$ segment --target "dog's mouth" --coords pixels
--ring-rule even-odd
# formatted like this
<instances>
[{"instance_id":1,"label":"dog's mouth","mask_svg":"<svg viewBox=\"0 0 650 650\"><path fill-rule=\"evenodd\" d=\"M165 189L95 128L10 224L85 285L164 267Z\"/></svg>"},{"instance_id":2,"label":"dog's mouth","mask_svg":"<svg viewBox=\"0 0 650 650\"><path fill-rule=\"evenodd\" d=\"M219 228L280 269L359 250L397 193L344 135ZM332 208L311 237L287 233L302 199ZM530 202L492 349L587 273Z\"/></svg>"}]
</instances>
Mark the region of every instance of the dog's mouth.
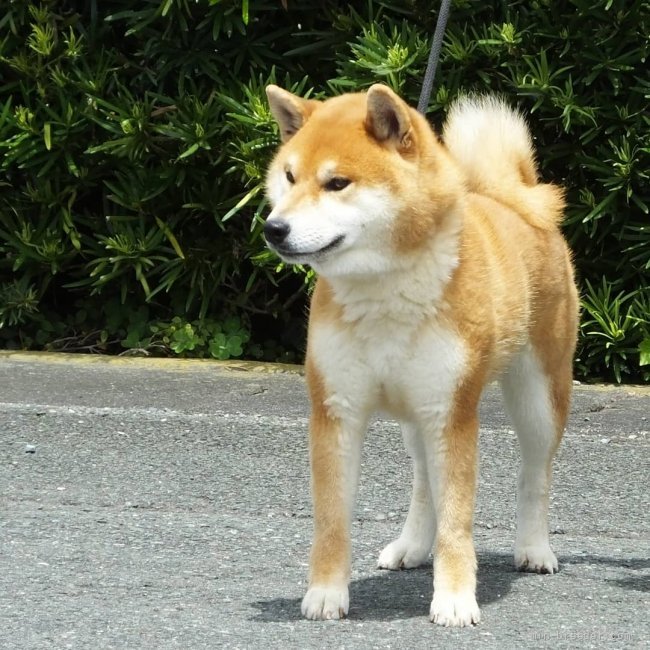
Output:
<instances>
[{"instance_id":1,"label":"dog's mouth","mask_svg":"<svg viewBox=\"0 0 650 650\"><path fill-rule=\"evenodd\" d=\"M324 246L315 250L297 250L292 247L279 245L274 247L275 251L284 259L289 262L299 261L308 263L310 259L317 259L336 249L342 244L345 239L345 235L341 234Z\"/></svg>"}]
</instances>

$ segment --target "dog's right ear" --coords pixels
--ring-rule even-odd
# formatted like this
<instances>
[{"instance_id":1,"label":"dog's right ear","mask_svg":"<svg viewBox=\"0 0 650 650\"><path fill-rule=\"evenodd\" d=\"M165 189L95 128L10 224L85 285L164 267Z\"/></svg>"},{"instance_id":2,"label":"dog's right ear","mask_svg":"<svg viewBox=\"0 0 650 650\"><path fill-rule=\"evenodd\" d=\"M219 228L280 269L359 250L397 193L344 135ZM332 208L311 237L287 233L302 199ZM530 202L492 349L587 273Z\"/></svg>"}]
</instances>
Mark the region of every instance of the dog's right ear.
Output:
<instances>
[{"instance_id":1,"label":"dog's right ear","mask_svg":"<svg viewBox=\"0 0 650 650\"><path fill-rule=\"evenodd\" d=\"M374 84L367 92L367 108L366 127L371 135L379 141L384 142L392 141L400 146L409 146L411 140L409 136L412 132L412 125L407 104L401 99L388 87L382 84Z\"/></svg>"},{"instance_id":2,"label":"dog's right ear","mask_svg":"<svg viewBox=\"0 0 650 650\"><path fill-rule=\"evenodd\" d=\"M265 88L271 111L279 125L281 140L284 142L288 141L304 124L312 112L321 103L315 100L307 100L299 97L275 85L269 85Z\"/></svg>"}]
</instances>

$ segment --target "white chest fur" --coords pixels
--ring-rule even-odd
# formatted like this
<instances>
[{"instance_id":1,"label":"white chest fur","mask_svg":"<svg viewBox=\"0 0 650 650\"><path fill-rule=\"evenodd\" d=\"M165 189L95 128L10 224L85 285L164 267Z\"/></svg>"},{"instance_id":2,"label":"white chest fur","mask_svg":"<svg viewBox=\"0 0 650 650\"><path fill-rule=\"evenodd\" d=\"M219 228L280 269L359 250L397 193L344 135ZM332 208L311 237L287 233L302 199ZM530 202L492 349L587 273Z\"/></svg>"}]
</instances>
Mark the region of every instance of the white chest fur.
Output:
<instances>
[{"instance_id":1,"label":"white chest fur","mask_svg":"<svg viewBox=\"0 0 650 650\"><path fill-rule=\"evenodd\" d=\"M417 265L380 276L373 280L340 278L330 281L335 299L342 308L342 319L336 322L321 322L316 318L312 319L309 336L309 354L323 378L328 396L327 404L333 415L340 417L366 417L369 412L378 409L386 410L399 416L418 419L446 410L465 367L465 347L458 334L440 323L437 317L445 287L458 263L457 232L450 232L436 240L426 256L421 256Z\"/></svg>"},{"instance_id":2,"label":"white chest fur","mask_svg":"<svg viewBox=\"0 0 650 650\"><path fill-rule=\"evenodd\" d=\"M310 354L323 378L328 397L326 403L333 416L343 418L364 418L377 409L389 411L401 419L418 420L445 413L451 403L455 389L464 373L466 358L464 345L457 333L433 323L412 333L410 337L395 335L395 328L383 328L384 336L358 338L352 329L342 329L331 324L314 326L310 334Z\"/></svg>"}]
</instances>

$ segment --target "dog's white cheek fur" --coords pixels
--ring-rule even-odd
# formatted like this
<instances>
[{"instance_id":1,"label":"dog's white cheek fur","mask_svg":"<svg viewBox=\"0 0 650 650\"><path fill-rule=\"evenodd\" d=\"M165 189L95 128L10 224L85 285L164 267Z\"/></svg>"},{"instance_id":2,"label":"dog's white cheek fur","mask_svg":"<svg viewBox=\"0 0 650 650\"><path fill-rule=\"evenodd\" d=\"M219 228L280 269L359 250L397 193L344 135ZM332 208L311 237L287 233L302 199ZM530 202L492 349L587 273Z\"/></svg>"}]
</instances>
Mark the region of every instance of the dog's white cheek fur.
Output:
<instances>
[{"instance_id":1,"label":"dog's white cheek fur","mask_svg":"<svg viewBox=\"0 0 650 650\"><path fill-rule=\"evenodd\" d=\"M291 205L291 192L285 192L279 199L269 218L282 217L290 223L291 231L286 243L293 251L309 253L321 249L343 235L345 239L337 250L317 258L305 259L318 272L327 277L352 274L375 273L387 270L387 248L390 244L392 226L399 213L399 203L383 187L351 187L340 192L322 192L314 202Z\"/></svg>"},{"instance_id":2,"label":"dog's white cheek fur","mask_svg":"<svg viewBox=\"0 0 650 650\"><path fill-rule=\"evenodd\" d=\"M266 193L272 206L277 206L281 201L288 188L289 183L279 169L274 168L269 174L267 178Z\"/></svg>"},{"instance_id":3,"label":"dog's white cheek fur","mask_svg":"<svg viewBox=\"0 0 650 650\"><path fill-rule=\"evenodd\" d=\"M282 161L278 158L275 159L269 169L266 180L266 193L272 207L275 208L281 203L283 199L290 191L292 186L287 179L285 168L294 169L299 165L299 159L297 155L292 154Z\"/></svg>"}]
</instances>

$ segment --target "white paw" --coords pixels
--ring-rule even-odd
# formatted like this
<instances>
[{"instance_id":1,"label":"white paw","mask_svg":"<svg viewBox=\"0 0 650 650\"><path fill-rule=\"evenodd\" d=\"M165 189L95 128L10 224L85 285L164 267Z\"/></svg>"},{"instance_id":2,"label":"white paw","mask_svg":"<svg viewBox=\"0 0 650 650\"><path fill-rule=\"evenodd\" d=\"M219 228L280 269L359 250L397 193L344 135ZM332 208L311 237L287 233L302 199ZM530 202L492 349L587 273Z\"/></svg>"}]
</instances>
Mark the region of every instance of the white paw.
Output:
<instances>
[{"instance_id":1,"label":"white paw","mask_svg":"<svg viewBox=\"0 0 650 650\"><path fill-rule=\"evenodd\" d=\"M414 568L426 563L429 557L431 549L430 548L415 544L407 540L399 538L386 546L380 554L378 560L377 567L381 569L398 570L402 568Z\"/></svg>"},{"instance_id":2,"label":"white paw","mask_svg":"<svg viewBox=\"0 0 650 650\"><path fill-rule=\"evenodd\" d=\"M430 612L430 620L435 623L447 627L451 626L458 627L468 626L480 623L480 611L474 593L471 591L454 592L438 589L434 591Z\"/></svg>"},{"instance_id":3,"label":"white paw","mask_svg":"<svg viewBox=\"0 0 650 650\"><path fill-rule=\"evenodd\" d=\"M349 595L347 586L338 587L336 586L314 586L309 588L302 601L301 610L304 617L313 620L326 620L343 618L347 615L349 607Z\"/></svg>"},{"instance_id":4,"label":"white paw","mask_svg":"<svg viewBox=\"0 0 650 650\"><path fill-rule=\"evenodd\" d=\"M515 550L515 565L518 570L523 571L552 574L558 572L558 561L547 542L542 544L518 546Z\"/></svg>"}]
</instances>

